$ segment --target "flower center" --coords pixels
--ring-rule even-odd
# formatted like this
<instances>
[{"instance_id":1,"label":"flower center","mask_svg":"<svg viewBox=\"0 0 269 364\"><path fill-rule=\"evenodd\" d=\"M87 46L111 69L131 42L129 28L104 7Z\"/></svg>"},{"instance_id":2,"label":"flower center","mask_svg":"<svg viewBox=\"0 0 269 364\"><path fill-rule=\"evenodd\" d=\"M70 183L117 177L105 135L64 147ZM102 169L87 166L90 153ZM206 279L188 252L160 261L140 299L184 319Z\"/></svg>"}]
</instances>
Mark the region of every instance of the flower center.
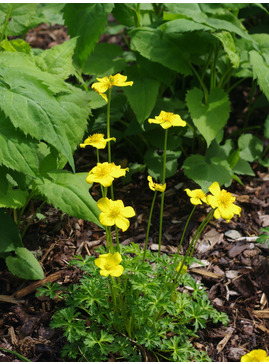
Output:
<instances>
[{"instance_id":1,"label":"flower center","mask_svg":"<svg viewBox=\"0 0 269 364\"><path fill-rule=\"evenodd\" d=\"M109 176L111 172L111 166L109 165L102 165L97 167L99 168L96 170L96 174L97 178L101 178Z\"/></svg>"},{"instance_id":2,"label":"flower center","mask_svg":"<svg viewBox=\"0 0 269 364\"><path fill-rule=\"evenodd\" d=\"M219 196L218 203L219 207L226 209L230 207L233 201L232 195L229 192L225 191L221 191Z\"/></svg>"},{"instance_id":3,"label":"flower center","mask_svg":"<svg viewBox=\"0 0 269 364\"><path fill-rule=\"evenodd\" d=\"M112 219L115 219L121 215L121 208L118 206L114 206L110 211L110 213L109 214Z\"/></svg>"}]
</instances>

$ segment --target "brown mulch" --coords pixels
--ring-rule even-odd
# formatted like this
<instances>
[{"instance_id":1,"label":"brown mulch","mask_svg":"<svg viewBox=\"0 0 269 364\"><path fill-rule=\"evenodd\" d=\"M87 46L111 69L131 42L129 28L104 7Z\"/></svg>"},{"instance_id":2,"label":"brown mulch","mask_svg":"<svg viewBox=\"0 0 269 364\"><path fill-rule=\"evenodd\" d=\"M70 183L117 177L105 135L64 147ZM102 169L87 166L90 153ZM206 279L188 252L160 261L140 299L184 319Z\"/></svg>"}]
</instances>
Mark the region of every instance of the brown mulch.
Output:
<instances>
[{"instance_id":1,"label":"brown mulch","mask_svg":"<svg viewBox=\"0 0 269 364\"><path fill-rule=\"evenodd\" d=\"M254 165L256 177L243 177L244 187L234 182L229 189L237 198L238 203L242 208L241 218L234 218L229 222L213 220L207 227L194 254L203 262L204 266L194 266L190 268L191 274L206 287L210 301L218 310L228 313L230 320L228 326L210 327L199 331L199 339L195 339L193 343L197 349L206 350L213 361L222 362L240 361L240 357L248 351L260 348L269 351L269 249L254 242L261 228L269 225L269 174ZM0 276L0 348L15 351L33 361L64 361L59 354L66 340L49 326L52 315L61 307L59 302L44 298L35 298L36 289L44 282L31 282L18 279L1 267ZM74 255L94 254L95 248L103 244L105 238L103 230L86 221L68 216L48 205L44 205L41 212L47 217L32 223L24 239L25 246L37 253L44 269L46 282L57 282L64 285L77 282L80 277L80 271L73 267L69 267L68 263ZM183 188L192 188L180 169L176 175L168 180L165 204L162 249L163 254L171 254L175 252L186 220L191 209L189 201ZM120 236L122 244L128 244L133 241L143 246L149 209L151 204L152 195L147 186L146 174L134 175L132 182L124 186L119 183L115 185L115 197L123 199L126 205L132 205L136 212L136 217L132 219L130 229ZM25 39L33 45L45 49L68 39L65 27L50 27L43 24L28 32ZM188 239L197 228L199 223L206 215L204 208L200 206L195 214L189 227L183 247L186 251ZM151 230L149 249L156 250L159 217L156 209ZM11 362L20 360L14 355L0 350L0 361ZM95 186L90 190L96 200L99 195L99 188ZM86 165L83 157L80 163Z\"/></svg>"}]
</instances>

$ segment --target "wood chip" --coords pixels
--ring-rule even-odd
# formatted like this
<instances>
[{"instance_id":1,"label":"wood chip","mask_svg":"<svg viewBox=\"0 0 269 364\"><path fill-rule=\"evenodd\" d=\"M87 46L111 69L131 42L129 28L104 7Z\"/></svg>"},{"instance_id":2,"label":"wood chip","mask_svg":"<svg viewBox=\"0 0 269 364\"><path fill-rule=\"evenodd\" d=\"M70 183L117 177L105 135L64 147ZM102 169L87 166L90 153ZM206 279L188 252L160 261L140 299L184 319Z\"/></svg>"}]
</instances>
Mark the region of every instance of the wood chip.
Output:
<instances>
[{"instance_id":1,"label":"wood chip","mask_svg":"<svg viewBox=\"0 0 269 364\"><path fill-rule=\"evenodd\" d=\"M65 269L60 271L56 272L47 277L43 279L30 284L26 287L21 289L14 294L15 298L19 299L35 291L36 289L49 282L53 282L56 281L62 277L62 275L66 273Z\"/></svg>"},{"instance_id":2,"label":"wood chip","mask_svg":"<svg viewBox=\"0 0 269 364\"><path fill-rule=\"evenodd\" d=\"M218 274L211 272L208 271L204 269L198 268L194 268L190 269L190 272L198 274L204 276L212 278L217 279L223 276L223 274Z\"/></svg>"},{"instance_id":3,"label":"wood chip","mask_svg":"<svg viewBox=\"0 0 269 364\"><path fill-rule=\"evenodd\" d=\"M230 339L234 331L234 328L230 327L227 330L227 332L225 336L218 344L216 350L217 348L218 353L220 353L224 348Z\"/></svg>"},{"instance_id":4,"label":"wood chip","mask_svg":"<svg viewBox=\"0 0 269 364\"><path fill-rule=\"evenodd\" d=\"M269 334L269 331L264 325L260 324L257 326L257 328L266 333Z\"/></svg>"},{"instance_id":5,"label":"wood chip","mask_svg":"<svg viewBox=\"0 0 269 364\"><path fill-rule=\"evenodd\" d=\"M269 308L262 310L255 310L251 312L257 317L260 318L264 318L269 319Z\"/></svg>"},{"instance_id":6,"label":"wood chip","mask_svg":"<svg viewBox=\"0 0 269 364\"><path fill-rule=\"evenodd\" d=\"M12 296L6 295L0 295L0 301L3 302L12 303L17 304L25 302L24 300L17 300L14 296L10 295Z\"/></svg>"}]
</instances>

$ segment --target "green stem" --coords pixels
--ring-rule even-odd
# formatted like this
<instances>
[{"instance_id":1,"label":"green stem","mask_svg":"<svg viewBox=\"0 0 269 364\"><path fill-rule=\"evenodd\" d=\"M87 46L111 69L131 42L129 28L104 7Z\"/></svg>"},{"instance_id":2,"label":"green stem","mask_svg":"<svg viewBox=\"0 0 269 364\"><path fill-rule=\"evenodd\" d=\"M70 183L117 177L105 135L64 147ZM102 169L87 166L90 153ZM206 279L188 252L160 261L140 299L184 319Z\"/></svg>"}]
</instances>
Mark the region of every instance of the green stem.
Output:
<instances>
[{"instance_id":1,"label":"green stem","mask_svg":"<svg viewBox=\"0 0 269 364\"><path fill-rule=\"evenodd\" d=\"M198 73L192 65L190 62L189 64L192 70L196 76L203 90L204 94L205 105L206 103L207 105L208 99L208 91L203 81Z\"/></svg>"},{"instance_id":2,"label":"green stem","mask_svg":"<svg viewBox=\"0 0 269 364\"><path fill-rule=\"evenodd\" d=\"M178 248L177 252L175 256L175 260L174 260L175 262L179 254L181 246L182 246L183 241L188 225L191 218L195 210L196 206L197 205L194 205L192 210L188 218L183 231L180 242Z\"/></svg>"},{"instance_id":3,"label":"green stem","mask_svg":"<svg viewBox=\"0 0 269 364\"><path fill-rule=\"evenodd\" d=\"M145 260L146 253L148 242L150 228L152 216L154 206L156 198L157 192L156 190L154 193L154 194L153 198L149 215L148 223L147 228L145 244L144 248L144 252L142 262L143 264Z\"/></svg>"},{"instance_id":4,"label":"green stem","mask_svg":"<svg viewBox=\"0 0 269 364\"><path fill-rule=\"evenodd\" d=\"M97 147L96 149L97 163L101 163L100 162L99 150Z\"/></svg>"},{"instance_id":5,"label":"green stem","mask_svg":"<svg viewBox=\"0 0 269 364\"><path fill-rule=\"evenodd\" d=\"M161 246L162 232L163 218L164 200L164 195L165 191L163 191L161 197L160 217L158 244L159 245L158 250L158 257L160 257ZM166 163L167 145L168 133L168 129L165 129L164 145L163 158L163 167L162 178L162 182L163 186L165 184L166 170Z\"/></svg>"},{"instance_id":6,"label":"green stem","mask_svg":"<svg viewBox=\"0 0 269 364\"><path fill-rule=\"evenodd\" d=\"M111 94L112 88L109 88L108 93L108 97L107 114L107 138L110 138L110 117L111 99ZM107 142L108 150L108 163L111 163L111 142L109 141Z\"/></svg>"},{"instance_id":7,"label":"green stem","mask_svg":"<svg viewBox=\"0 0 269 364\"><path fill-rule=\"evenodd\" d=\"M8 24L9 19L13 8L13 4L9 4L9 9L6 15L4 24L3 26L3 30L0 36L0 43L3 40L6 35L6 31Z\"/></svg>"},{"instance_id":8,"label":"green stem","mask_svg":"<svg viewBox=\"0 0 269 364\"><path fill-rule=\"evenodd\" d=\"M118 232L118 228L115 224L116 241L117 247L117 252L119 252L120 254L121 248L120 250L119 236Z\"/></svg>"}]
</instances>

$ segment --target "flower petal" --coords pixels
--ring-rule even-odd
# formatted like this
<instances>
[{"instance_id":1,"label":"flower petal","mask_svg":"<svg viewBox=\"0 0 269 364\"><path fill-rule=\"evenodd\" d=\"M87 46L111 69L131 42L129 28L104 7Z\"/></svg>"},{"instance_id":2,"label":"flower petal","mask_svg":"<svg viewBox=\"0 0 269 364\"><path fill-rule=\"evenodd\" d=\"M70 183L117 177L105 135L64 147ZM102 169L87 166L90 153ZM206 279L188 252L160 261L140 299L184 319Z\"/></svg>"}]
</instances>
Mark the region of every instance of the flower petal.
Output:
<instances>
[{"instance_id":1,"label":"flower petal","mask_svg":"<svg viewBox=\"0 0 269 364\"><path fill-rule=\"evenodd\" d=\"M115 219L112 218L108 213L102 212L101 214L100 212L99 219L100 223L105 226L113 226L115 223Z\"/></svg>"},{"instance_id":2,"label":"flower petal","mask_svg":"<svg viewBox=\"0 0 269 364\"><path fill-rule=\"evenodd\" d=\"M214 184L213 182L209 188L209 191L214 195L218 195L221 191L220 187L218 183L219 182L214 182Z\"/></svg>"},{"instance_id":3,"label":"flower petal","mask_svg":"<svg viewBox=\"0 0 269 364\"><path fill-rule=\"evenodd\" d=\"M120 216L115 219L115 223L118 228L122 229L123 232L127 230L128 229L130 224L129 220L122 216Z\"/></svg>"},{"instance_id":4,"label":"flower petal","mask_svg":"<svg viewBox=\"0 0 269 364\"><path fill-rule=\"evenodd\" d=\"M119 265L117 265L117 266L112 269L111 268L110 275L116 277L117 277L121 276L124 270L123 266Z\"/></svg>"},{"instance_id":5,"label":"flower petal","mask_svg":"<svg viewBox=\"0 0 269 364\"><path fill-rule=\"evenodd\" d=\"M110 210L111 208L111 201L106 197L104 197L102 198L97 201L97 205L99 209L103 212L106 212Z\"/></svg>"}]
</instances>

